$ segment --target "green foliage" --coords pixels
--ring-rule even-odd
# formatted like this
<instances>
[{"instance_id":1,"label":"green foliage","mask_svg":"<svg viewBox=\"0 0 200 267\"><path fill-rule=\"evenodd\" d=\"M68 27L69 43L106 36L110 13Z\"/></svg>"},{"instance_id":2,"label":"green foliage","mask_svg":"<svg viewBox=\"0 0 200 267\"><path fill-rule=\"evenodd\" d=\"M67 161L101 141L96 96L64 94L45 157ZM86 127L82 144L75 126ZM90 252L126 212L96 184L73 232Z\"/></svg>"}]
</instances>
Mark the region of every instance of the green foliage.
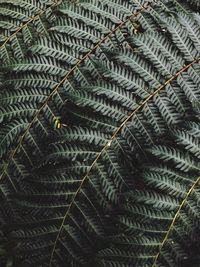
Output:
<instances>
[{"instance_id":1,"label":"green foliage","mask_svg":"<svg viewBox=\"0 0 200 267\"><path fill-rule=\"evenodd\" d=\"M1 266L48 266L58 231L68 208L69 213L65 220L53 254L52 266L113 266L134 266L139 267L152 266L158 252L161 252L155 266L196 266L200 264L199 254L200 240L199 210L200 188L197 184L182 208L162 249L161 244L179 207L200 173L200 107L200 64L200 31L199 0L177 0L154 1L132 0L94 0L64 1L38 17L17 33L6 44L2 44L10 35L31 18L50 6L53 2L46 0L0 0L0 40L2 45L0 49L0 171L3 175L0 181L0 221L4 231L4 238L12 246L2 245L3 253L11 247L11 251L6 260L1 261ZM137 107L137 112L126 122L113 140L109 141L120 126ZM108 145L91 169L90 167L105 145ZM60 85L50 99L48 97L57 85ZM66 79L59 83L74 66L74 69ZM150 96L165 84L163 88L152 97ZM28 128L36 113L32 126ZM81 184L87 173L87 179ZM143 10L149 3L151 6Z\"/></svg>"}]
</instances>

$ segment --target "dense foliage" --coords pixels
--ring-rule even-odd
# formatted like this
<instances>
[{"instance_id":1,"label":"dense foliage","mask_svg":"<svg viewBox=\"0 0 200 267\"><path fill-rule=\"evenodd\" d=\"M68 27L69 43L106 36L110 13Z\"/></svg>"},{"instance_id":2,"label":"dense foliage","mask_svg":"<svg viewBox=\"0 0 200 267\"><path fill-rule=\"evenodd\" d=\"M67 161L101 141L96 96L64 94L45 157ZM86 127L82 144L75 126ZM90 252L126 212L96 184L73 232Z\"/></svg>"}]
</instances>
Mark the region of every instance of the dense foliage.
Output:
<instances>
[{"instance_id":1,"label":"dense foliage","mask_svg":"<svg viewBox=\"0 0 200 267\"><path fill-rule=\"evenodd\" d=\"M1 266L54 266L58 267L79 266L98 266L139 267L152 266L173 267L200 266L200 188L197 180L200 173L200 27L200 0L163 0L159 1L131 0L82 0L72 1L64 0L55 5L49 0L0 0L0 197L1 202L0 211L0 256ZM41 14L24 26L23 25L37 14Z\"/></svg>"}]
</instances>

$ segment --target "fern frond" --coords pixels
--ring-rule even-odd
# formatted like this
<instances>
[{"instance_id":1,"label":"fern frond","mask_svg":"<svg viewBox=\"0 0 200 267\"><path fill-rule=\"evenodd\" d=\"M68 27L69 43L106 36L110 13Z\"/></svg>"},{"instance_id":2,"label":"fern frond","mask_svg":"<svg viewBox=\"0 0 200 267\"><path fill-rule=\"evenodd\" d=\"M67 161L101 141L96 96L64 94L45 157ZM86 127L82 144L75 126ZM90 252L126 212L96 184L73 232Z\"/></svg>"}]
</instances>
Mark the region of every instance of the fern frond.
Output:
<instances>
[{"instance_id":1,"label":"fern frond","mask_svg":"<svg viewBox=\"0 0 200 267\"><path fill-rule=\"evenodd\" d=\"M32 51L32 53L36 53L40 55L43 55L48 56L52 58L55 58L64 62L68 63L69 65L73 65L77 63L79 58L78 59L78 55L75 54L77 53L70 54L71 51L68 51L66 47L60 45L55 42L49 42L48 39L43 37L43 38L38 39L38 42L32 46L31 45L30 51Z\"/></svg>"},{"instance_id":2,"label":"fern frond","mask_svg":"<svg viewBox=\"0 0 200 267\"><path fill-rule=\"evenodd\" d=\"M166 161L173 161L176 165L177 168L184 171L193 170L199 170L198 163L194 161L192 157L188 154L189 155L185 155L181 152L172 148L160 145L160 146L153 147L151 151L153 155L155 155L162 159Z\"/></svg>"},{"instance_id":3,"label":"fern frond","mask_svg":"<svg viewBox=\"0 0 200 267\"><path fill-rule=\"evenodd\" d=\"M17 72L26 71L31 71L47 73L54 75L58 75L61 77L63 77L66 73L66 69L64 69L61 65L57 64L55 59L47 58L40 58L36 56L35 57L30 59L30 58L25 59L23 62L15 61L9 63L2 68L1 69L1 70L6 71L12 70Z\"/></svg>"},{"instance_id":4,"label":"fern frond","mask_svg":"<svg viewBox=\"0 0 200 267\"><path fill-rule=\"evenodd\" d=\"M0 220L2 227L8 229L8 236L16 241L16 266L77 266L135 266L139 267L152 266L158 253L158 266L184 266L193 259L198 262L199 246L199 207L200 191L197 177L199 173L199 140L200 136L199 115L199 37L199 15L196 11L197 0L189 1L170 0L164 1L124 0L87 0L71 1L65 0L54 3L48 0L41 1L31 0L0 0L0 39L3 43L0 49L1 54L0 81L0 181ZM65 127L54 127L54 123L58 125L65 125Z\"/></svg>"}]
</instances>

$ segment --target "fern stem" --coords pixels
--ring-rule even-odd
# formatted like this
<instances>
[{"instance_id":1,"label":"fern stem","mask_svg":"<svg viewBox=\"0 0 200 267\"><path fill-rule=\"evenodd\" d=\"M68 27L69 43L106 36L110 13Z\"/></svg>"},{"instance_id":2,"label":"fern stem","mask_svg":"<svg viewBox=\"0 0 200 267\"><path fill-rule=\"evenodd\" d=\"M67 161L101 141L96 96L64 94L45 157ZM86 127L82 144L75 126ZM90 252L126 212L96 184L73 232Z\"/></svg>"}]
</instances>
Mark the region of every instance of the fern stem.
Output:
<instances>
[{"instance_id":1,"label":"fern stem","mask_svg":"<svg viewBox=\"0 0 200 267\"><path fill-rule=\"evenodd\" d=\"M43 14L53 7L61 3L64 0L60 0L57 2L52 2L53 4L47 8L43 10L38 14L34 16L34 17L29 20L15 31L12 35L8 37L0 47L0 49L6 45L6 43L20 31L30 23L41 16Z\"/></svg>"},{"instance_id":2,"label":"fern stem","mask_svg":"<svg viewBox=\"0 0 200 267\"><path fill-rule=\"evenodd\" d=\"M51 255L49 265L51 267L52 265L53 257L55 252L57 241L58 241L63 227L67 217L75 200L77 195L81 189L92 168L93 168L97 161L118 133L127 122L128 121L134 116L136 112L140 109L155 95L168 84L173 80L178 77L181 73L185 71L194 64L198 62L200 60L200 56L199 58L195 60L183 68L168 80L162 85L151 95L144 100L142 104L135 109L118 128L110 139L102 149L98 155L92 163L87 172L83 178L71 201L63 218L60 228L59 228ZM189 192L185 201L186 201L191 192L196 184L200 180L200 176ZM157 257L155 261L156 261L159 255L159 252L156 257ZM185 202L180 206L180 210ZM152 267L155 266L154 264ZM179 212L180 211L176 212L179 213ZM176 216L177 217L178 213ZM166 238L167 239L168 235ZM165 239L164 242L166 241Z\"/></svg>"},{"instance_id":3,"label":"fern stem","mask_svg":"<svg viewBox=\"0 0 200 267\"><path fill-rule=\"evenodd\" d=\"M168 230L161 244L160 250L159 251L156 256L153 264L152 267L155 267L156 265L156 263L159 257L161 250L166 242L167 239L175 223L176 219L180 212L183 206L189 197L191 193L197 184L200 180L200 175L196 180L192 186L189 190L185 198L182 202L174 217Z\"/></svg>"}]
</instances>

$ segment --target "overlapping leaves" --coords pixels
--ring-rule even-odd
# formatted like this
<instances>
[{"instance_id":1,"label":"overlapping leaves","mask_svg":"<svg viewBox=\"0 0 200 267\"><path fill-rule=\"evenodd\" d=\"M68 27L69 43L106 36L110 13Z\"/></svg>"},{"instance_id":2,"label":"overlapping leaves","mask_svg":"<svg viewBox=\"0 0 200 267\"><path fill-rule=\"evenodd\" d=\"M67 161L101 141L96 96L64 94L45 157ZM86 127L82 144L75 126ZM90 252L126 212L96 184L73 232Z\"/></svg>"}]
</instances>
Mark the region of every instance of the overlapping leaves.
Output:
<instances>
[{"instance_id":1,"label":"overlapping leaves","mask_svg":"<svg viewBox=\"0 0 200 267\"><path fill-rule=\"evenodd\" d=\"M2 171L28 125L49 94L70 69L107 34L134 13L151 3L151 7L139 14L117 30L73 71L46 105L23 140L19 150L11 160L9 167L1 181L1 197L2 205L0 216L3 225L8 225L9 234L18 242L14 253L23 266L47 266L58 230L67 208L91 164L123 121L151 94L185 66L200 56L199 35L200 31L199 16L194 10L198 3L191 4L187 2L169 1L154 3L150 1L111 1L82 0L70 4L65 1L46 15L46 22L42 16L35 24L38 32L34 38L28 38L36 29L32 26L27 26L21 34L17 34L10 43L2 47L2 79L0 100L1 136L0 146ZM186 71L182 73L149 101L125 124L120 132L103 153L90 172L75 200L65 222L53 256L52 266L135 266L151 266L177 209L191 186L199 174L199 95L198 90L200 86L199 71L199 64L195 63ZM166 244L162 250L157 266L184 266L187 262L197 264L199 221L199 188L196 187L180 215ZM38 7L37 1L27 1L33 8L24 7L21 0L16 2L2 3L2 10L5 6L10 11L6 15L11 24L21 26L27 14L33 17ZM62 129L54 129L53 118L61 116L60 122L68 125ZM0 24L3 37L16 29L6 26L6 32ZM50 3L40 1L39 9L46 8Z\"/></svg>"}]
</instances>

